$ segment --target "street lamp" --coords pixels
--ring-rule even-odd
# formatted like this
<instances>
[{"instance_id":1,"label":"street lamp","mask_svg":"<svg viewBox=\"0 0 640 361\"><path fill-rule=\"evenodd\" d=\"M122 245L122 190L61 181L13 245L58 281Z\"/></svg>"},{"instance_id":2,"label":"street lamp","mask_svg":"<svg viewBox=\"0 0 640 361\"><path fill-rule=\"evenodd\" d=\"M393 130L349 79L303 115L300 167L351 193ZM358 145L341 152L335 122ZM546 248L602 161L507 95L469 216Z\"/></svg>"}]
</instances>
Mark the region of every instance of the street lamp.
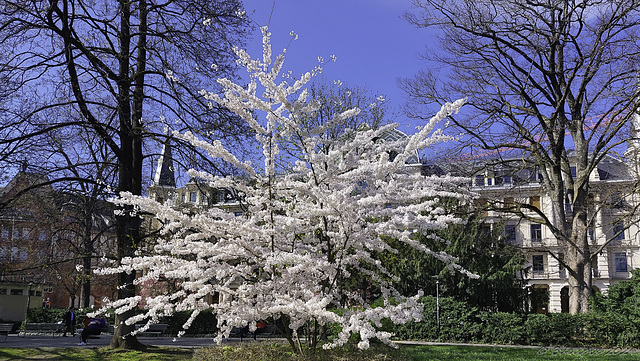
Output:
<instances>
[{"instance_id":1,"label":"street lamp","mask_svg":"<svg viewBox=\"0 0 640 361\"><path fill-rule=\"evenodd\" d=\"M436 312L437 328L437 334L439 338L440 324L440 316L439 297L439 276L437 275L435 276L431 276L436 279L436 299L437 301L436 308L437 314Z\"/></svg>"},{"instance_id":2,"label":"street lamp","mask_svg":"<svg viewBox=\"0 0 640 361\"><path fill-rule=\"evenodd\" d=\"M438 336L439 338L440 322L440 316L439 297L439 281L440 280L436 279L436 289L437 307L437 324Z\"/></svg>"}]
</instances>

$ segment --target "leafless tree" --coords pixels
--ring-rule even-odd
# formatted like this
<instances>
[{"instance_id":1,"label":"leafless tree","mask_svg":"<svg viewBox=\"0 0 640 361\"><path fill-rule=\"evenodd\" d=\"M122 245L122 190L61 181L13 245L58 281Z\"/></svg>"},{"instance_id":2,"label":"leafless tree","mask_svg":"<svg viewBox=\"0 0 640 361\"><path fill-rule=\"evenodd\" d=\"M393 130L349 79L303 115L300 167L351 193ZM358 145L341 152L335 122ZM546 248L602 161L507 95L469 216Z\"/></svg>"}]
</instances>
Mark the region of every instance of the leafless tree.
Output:
<instances>
[{"instance_id":1,"label":"leafless tree","mask_svg":"<svg viewBox=\"0 0 640 361\"><path fill-rule=\"evenodd\" d=\"M570 313L588 312L588 299L591 293L592 271L591 260L594 256L587 240L588 227L594 210L590 175L604 157L611 154L628 140L628 123L640 103L638 89L639 59L640 1L633 0L415 0L415 10L405 16L411 24L432 29L439 42L426 56L433 68L401 83L410 95L409 113L418 117L422 114L420 107L468 95L469 105L462 114L452 119L452 125L464 134L462 138L464 147L493 151L499 154L514 150L531 161L541 174L541 184L552 202L551 214L523 202L518 209L527 208L535 213L534 218L549 228L562 247L566 257L563 262L569 273ZM572 178L572 166L576 171Z\"/></svg>"},{"instance_id":2,"label":"leafless tree","mask_svg":"<svg viewBox=\"0 0 640 361\"><path fill-rule=\"evenodd\" d=\"M2 88L3 101L0 105L0 146L13 151L5 160L11 164L33 154L45 155L51 133L58 131L76 134L80 131L95 135L107 148L116 173L114 191L142 194L145 158L157 150L157 140L165 140L165 128L183 131L189 130L230 143L239 140L246 134L235 118L223 110L207 104L197 93L199 89L216 90L216 85L205 82L223 76L233 77L235 61L231 46L243 43L248 23L238 0L152 1L147 0L110 2L104 1L65 0L43 1L29 0L25 1L3 1L0 5L0 47L1 51L0 79L7 79ZM117 258L131 256L142 240L139 218L132 215L129 209L121 209L116 218ZM127 336L135 327L120 322L132 315L124 314L116 317L116 330L111 345L115 347L135 348L142 347L134 336ZM121 273L119 277L118 297L125 298L135 293L134 281L136 274ZM58 154L57 160L65 169L66 161ZM77 144L63 144L67 149ZM86 162L91 161L87 151Z\"/></svg>"}]
</instances>

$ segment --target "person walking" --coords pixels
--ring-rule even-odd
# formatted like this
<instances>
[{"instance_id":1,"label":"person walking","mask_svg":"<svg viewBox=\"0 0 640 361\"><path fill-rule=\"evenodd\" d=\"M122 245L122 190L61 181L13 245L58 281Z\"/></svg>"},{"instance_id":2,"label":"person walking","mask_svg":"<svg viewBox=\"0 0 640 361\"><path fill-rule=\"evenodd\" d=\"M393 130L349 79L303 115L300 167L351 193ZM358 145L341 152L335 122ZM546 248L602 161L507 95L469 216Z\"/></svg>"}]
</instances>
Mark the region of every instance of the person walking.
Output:
<instances>
[{"instance_id":1,"label":"person walking","mask_svg":"<svg viewBox=\"0 0 640 361\"><path fill-rule=\"evenodd\" d=\"M76 316L74 310L74 306L70 306L68 311L63 315L63 322L65 325L64 331L63 333L63 337L67 337L67 332L70 332L72 336L75 336L75 332Z\"/></svg>"}]
</instances>

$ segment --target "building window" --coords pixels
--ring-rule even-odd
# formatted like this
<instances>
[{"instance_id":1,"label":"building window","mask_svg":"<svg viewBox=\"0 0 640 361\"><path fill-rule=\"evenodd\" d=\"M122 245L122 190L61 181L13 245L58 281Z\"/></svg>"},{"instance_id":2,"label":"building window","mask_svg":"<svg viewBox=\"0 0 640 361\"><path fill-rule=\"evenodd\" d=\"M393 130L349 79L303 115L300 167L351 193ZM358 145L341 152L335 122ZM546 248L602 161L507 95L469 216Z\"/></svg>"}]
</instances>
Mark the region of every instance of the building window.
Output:
<instances>
[{"instance_id":1,"label":"building window","mask_svg":"<svg viewBox=\"0 0 640 361\"><path fill-rule=\"evenodd\" d=\"M484 175L477 175L476 178L475 185L478 186L484 186L485 184L485 182Z\"/></svg>"},{"instance_id":2,"label":"building window","mask_svg":"<svg viewBox=\"0 0 640 361\"><path fill-rule=\"evenodd\" d=\"M203 204L207 204L207 195L203 193L201 196L201 203Z\"/></svg>"},{"instance_id":3,"label":"building window","mask_svg":"<svg viewBox=\"0 0 640 361\"><path fill-rule=\"evenodd\" d=\"M7 289L5 288L0 288L0 295L7 295Z\"/></svg>"},{"instance_id":4,"label":"building window","mask_svg":"<svg viewBox=\"0 0 640 361\"><path fill-rule=\"evenodd\" d=\"M13 227L12 236L13 239L18 239L20 236L20 229L17 227Z\"/></svg>"},{"instance_id":5,"label":"building window","mask_svg":"<svg viewBox=\"0 0 640 361\"><path fill-rule=\"evenodd\" d=\"M514 225L505 225L504 231L507 242L511 243L515 243L516 241L516 226Z\"/></svg>"},{"instance_id":6,"label":"building window","mask_svg":"<svg viewBox=\"0 0 640 361\"><path fill-rule=\"evenodd\" d=\"M531 238L531 242L536 243L542 242L542 229L540 224L531 224L530 227Z\"/></svg>"},{"instance_id":7,"label":"building window","mask_svg":"<svg viewBox=\"0 0 640 361\"><path fill-rule=\"evenodd\" d=\"M39 236L39 241L46 241L47 239L47 235L46 231L40 231Z\"/></svg>"},{"instance_id":8,"label":"building window","mask_svg":"<svg viewBox=\"0 0 640 361\"><path fill-rule=\"evenodd\" d=\"M595 231L593 227L591 226L590 225L587 229L587 232L588 240L593 242L594 240L595 242Z\"/></svg>"},{"instance_id":9,"label":"building window","mask_svg":"<svg viewBox=\"0 0 640 361\"><path fill-rule=\"evenodd\" d=\"M512 177L511 175L503 174L499 174L494 176L494 182L496 186L508 185L512 184Z\"/></svg>"},{"instance_id":10,"label":"building window","mask_svg":"<svg viewBox=\"0 0 640 361\"><path fill-rule=\"evenodd\" d=\"M9 229L7 228L2 228L0 235L1 238L4 239L8 239L9 237Z\"/></svg>"},{"instance_id":11,"label":"building window","mask_svg":"<svg viewBox=\"0 0 640 361\"><path fill-rule=\"evenodd\" d=\"M619 240L623 240L625 239L624 228L624 224L621 222L616 222L613 227L613 231L612 240L619 241Z\"/></svg>"},{"instance_id":12,"label":"building window","mask_svg":"<svg viewBox=\"0 0 640 361\"><path fill-rule=\"evenodd\" d=\"M615 262L616 272L627 272L627 260L626 253L622 252L624 253L615 253Z\"/></svg>"},{"instance_id":13,"label":"building window","mask_svg":"<svg viewBox=\"0 0 640 361\"><path fill-rule=\"evenodd\" d=\"M544 259L543 255L533 255L532 258L532 269L534 273L544 273Z\"/></svg>"},{"instance_id":14,"label":"building window","mask_svg":"<svg viewBox=\"0 0 640 361\"><path fill-rule=\"evenodd\" d=\"M197 202L197 192L190 192L190 202L195 203Z\"/></svg>"},{"instance_id":15,"label":"building window","mask_svg":"<svg viewBox=\"0 0 640 361\"><path fill-rule=\"evenodd\" d=\"M11 289L10 291L10 295L22 295L24 294L24 290L22 289Z\"/></svg>"},{"instance_id":16,"label":"building window","mask_svg":"<svg viewBox=\"0 0 640 361\"><path fill-rule=\"evenodd\" d=\"M181 202L184 203L185 201L185 195L183 192L181 195Z\"/></svg>"},{"instance_id":17,"label":"building window","mask_svg":"<svg viewBox=\"0 0 640 361\"><path fill-rule=\"evenodd\" d=\"M538 209L542 209L541 208L540 196L531 196L529 200L529 204L534 207Z\"/></svg>"}]
</instances>

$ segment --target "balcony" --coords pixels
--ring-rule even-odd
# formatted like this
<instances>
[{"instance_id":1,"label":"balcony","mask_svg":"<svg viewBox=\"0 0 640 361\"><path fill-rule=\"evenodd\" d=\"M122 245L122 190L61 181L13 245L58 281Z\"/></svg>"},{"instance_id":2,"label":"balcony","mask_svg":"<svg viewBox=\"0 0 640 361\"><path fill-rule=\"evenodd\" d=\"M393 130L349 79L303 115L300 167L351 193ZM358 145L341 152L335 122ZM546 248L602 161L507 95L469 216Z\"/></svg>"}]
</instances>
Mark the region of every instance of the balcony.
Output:
<instances>
[{"instance_id":1,"label":"balcony","mask_svg":"<svg viewBox=\"0 0 640 361\"><path fill-rule=\"evenodd\" d=\"M551 278L550 275L551 274L547 271L539 271L533 270L535 271L532 271L531 279L547 279Z\"/></svg>"}]
</instances>

